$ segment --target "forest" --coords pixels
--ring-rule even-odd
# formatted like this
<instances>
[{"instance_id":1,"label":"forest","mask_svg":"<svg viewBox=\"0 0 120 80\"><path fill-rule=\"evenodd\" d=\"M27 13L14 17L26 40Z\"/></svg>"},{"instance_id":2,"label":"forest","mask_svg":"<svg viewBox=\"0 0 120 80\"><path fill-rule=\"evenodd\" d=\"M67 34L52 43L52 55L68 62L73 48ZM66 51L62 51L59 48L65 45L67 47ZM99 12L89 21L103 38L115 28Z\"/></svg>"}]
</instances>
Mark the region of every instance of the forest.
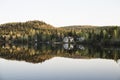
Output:
<instances>
[{"instance_id":1,"label":"forest","mask_svg":"<svg viewBox=\"0 0 120 80\"><path fill-rule=\"evenodd\" d=\"M33 44L37 43L58 44L66 43L81 44L98 45L108 46L110 45L119 46L120 44L120 26L96 26L82 25L84 26L79 25L69 26L59 27L55 27L42 21L35 20L33 21L21 22L17 22L1 24L0 27L0 43L24 43Z\"/></svg>"}]
</instances>

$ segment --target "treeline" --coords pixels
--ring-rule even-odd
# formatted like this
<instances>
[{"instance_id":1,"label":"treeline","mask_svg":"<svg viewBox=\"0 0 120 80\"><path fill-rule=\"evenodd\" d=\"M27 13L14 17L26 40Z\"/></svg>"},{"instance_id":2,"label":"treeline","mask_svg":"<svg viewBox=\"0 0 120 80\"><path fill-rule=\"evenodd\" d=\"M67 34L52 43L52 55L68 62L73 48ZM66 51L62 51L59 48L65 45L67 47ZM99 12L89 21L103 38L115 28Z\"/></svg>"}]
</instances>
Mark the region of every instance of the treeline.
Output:
<instances>
[{"instance_id":1,"label":"treeline","mask_svg":"<svg viewBox=\"0 0 120 80\"><path fill-rule=\"evenodd\" d=\"M26 45L12 45L7 44L3 45L0 45L0 57L3 58L12 60L16 60L23 61L21 60L28 62L36 63L43 62L46 60L50 59L54 57L62 57L71 58L76 59L74 58L80 59L84 59L99 58L108 59L112 59L116 61L120 59L120 49L115 48L111 48L95 47L86 46L84 50L80 49L74 48L70 50L67 50L62 47L62 45L48 45L42 44L38 45L35 47L36 46Z\"/></svg>"},{"instance_id":2,"label":"treeline","mask_svg":"<svg viewBox=\"0 0 120 80\"><path fill-rule=\"evenodd\" d=\"M45 22L35 20L35 21L20 22L16 23L11 23L1 24L0 27L0 42L4 42L17 43L47 43L60 42L64 42L64 38L67 37L67 38L70 37L74 39L70 42L77 43L91 44L95 44L112 45L120 45L120 27L118 26L105 26L101 27L93 26L76 26L62 27L56 28L50 25L45 23ZM71 40L67 40L69 41Z\"/></svg>"}]
</instances>

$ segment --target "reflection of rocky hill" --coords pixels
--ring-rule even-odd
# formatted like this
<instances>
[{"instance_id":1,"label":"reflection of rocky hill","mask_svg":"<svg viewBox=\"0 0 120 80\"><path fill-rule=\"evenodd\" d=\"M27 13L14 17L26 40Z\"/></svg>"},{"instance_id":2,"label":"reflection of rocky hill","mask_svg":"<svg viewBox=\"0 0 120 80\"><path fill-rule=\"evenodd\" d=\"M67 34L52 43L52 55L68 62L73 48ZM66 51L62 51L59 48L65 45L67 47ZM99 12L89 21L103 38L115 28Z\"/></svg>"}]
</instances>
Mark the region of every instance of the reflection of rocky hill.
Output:
<instances>
[{"instance_id":1,"label":"reflection of rocky hill","mask_svg":"<svg viewBox=\"0 0 120 80\"><path fill-rule=\"evenodd\" d=\"M6 45L8 44L4 45L3 47L3 44L0 48L0 57L3 58L13 60L23 61L35 63L44 62L44 61L52 58L58 56L56 57L61 57L76 58L80 59L83 58L98 58L113 59L115 60L120 59L120 55L119 52L120 50L118 49L114 50L116 49L100 48L101 47L95 48L85 47L85 49L84 50L79 48L76 46L74 46L74 48L69 50L65 49L60 45L45 45L39 44L39 46L35 46L23 45L20 46L19 44L19 46L15 45Z\"/></svg>"}]
</instances>

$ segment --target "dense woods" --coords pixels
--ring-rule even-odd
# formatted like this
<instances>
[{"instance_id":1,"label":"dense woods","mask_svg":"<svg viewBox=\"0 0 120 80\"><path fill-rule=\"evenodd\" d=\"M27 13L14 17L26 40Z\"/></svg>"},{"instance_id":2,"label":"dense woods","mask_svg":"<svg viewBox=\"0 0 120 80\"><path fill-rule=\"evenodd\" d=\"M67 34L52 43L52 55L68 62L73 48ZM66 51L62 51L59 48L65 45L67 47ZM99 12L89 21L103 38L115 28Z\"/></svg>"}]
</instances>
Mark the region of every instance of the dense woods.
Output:
<instances>
[{"instance_id":1,"label":"dense woods","mask_svg":"<svg viewBox=\"0 0 120 80\"><path fill-rule=\"evenodd\" d=\"M41 21L33 20L35 21L19 22L11 23L1 24L0 27L0 42L17 43L27 43L31 44L36 43L65 43L63 42L72 43L79 43L86 44L108 45L120 45L120 27L118 26L103 26L99 27L95 26L73 26L61 27L57 28L52 26L52 25L44 23L46 22Z\"/></svg>"}]
</instances>

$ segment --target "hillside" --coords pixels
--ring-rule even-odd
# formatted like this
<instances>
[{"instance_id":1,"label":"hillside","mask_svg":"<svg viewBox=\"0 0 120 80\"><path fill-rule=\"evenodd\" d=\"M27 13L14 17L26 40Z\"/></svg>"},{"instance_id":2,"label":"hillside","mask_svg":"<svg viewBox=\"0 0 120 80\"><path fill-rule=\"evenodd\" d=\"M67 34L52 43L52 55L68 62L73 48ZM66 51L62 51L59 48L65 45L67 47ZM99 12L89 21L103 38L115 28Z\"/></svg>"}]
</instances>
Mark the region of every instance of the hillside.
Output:
<instances>
[{"instance_id":1,"label":"hillside","mask_svg":"<svg viewBox=\"0 0 120 80\"><path fill-rule=\"evenodd\" d=\"M25 28L48 28L46 29L51 28L55 28L53 26L46 23L42 21L34 20L33 21L21 22L17 22L9 23L1 24L0 27L2 28L6 28L10 29L8 28L12 29L15 28L13 29L18 28L16 29Z\"/></svg>"},{"instance_id":2,"label":"hillside","mask_svg":"<svg viewBox=\"0 0 120 80\"><path fill-rule=\"evenodd\" d=\"M102 27L96 26L92 26L86 25L82 26L78 25L71 26L67 26L56 28L42 21L34 20L35 21L19 22L11 23L1 24L0 27L0 41L3 42L7 42L24 43L37 43L35 42L41 43L52 42L50 43L59 42L63 42L63 39L66 37L72 37L73 39L74 40L70 42L80 43L93 44L93 43L97 44L112 45L120 45L120 27L118 26L100 26ZM81 37L83 38L82 43L81 41ZM70 41L69 39L68 41Z\"/></svg>"},{"instance_id":3,"label":"hillside","mask_svg":"<svg viewBox=\"0 0 120 80\"><path fill-rule=\"evenodd\" d=\"M84 25L74 25L70 26L64 26L59 28L70 29L77 29L90 28L96 28L97 26Z\"/></svg>"}]
</instances>

